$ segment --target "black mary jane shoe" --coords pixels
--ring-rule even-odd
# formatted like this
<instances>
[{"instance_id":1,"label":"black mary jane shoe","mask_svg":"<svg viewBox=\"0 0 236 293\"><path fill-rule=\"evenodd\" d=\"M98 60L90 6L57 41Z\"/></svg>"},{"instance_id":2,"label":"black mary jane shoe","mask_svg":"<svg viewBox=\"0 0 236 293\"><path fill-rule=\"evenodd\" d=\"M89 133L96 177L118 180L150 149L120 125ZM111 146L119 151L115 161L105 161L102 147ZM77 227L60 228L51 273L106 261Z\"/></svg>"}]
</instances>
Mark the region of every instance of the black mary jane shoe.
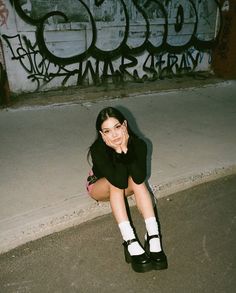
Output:
<instances>
[{"instance_id":1,"label":"black mary jane shoe","mask_svg":"<svg viewBox=\"0 0 236 293\"><path fill-rule=\"evenodd\" d=\"M168 265L167 260L167 258L165 254L162 249L160 252L150 252L150 246L149 241L154 238L159 238L159 235L154 235L150 236L147 234L146 233L147 239L145 239L145 250L148 254L150 257L152 263L153 269L158 270L167 269Z\"/></svg>"},{"instance_id":2,"label":"black mary jane shoe","mask_svg":"<svg viewBox=\"0 0 236 293\"><path fill-rule=\"evenodd\" d=\"M136 272L146 272L152 270L152 263L150 257L146 254L148 253L144 253L140 255L130 255L129 251L128 250L128 246L132 243L138 240L136 239L130 239L132 240L124 241L123 243L124 249L125 259L127 263L131 263L132 269Z\"/></svg>"}]
</instances>

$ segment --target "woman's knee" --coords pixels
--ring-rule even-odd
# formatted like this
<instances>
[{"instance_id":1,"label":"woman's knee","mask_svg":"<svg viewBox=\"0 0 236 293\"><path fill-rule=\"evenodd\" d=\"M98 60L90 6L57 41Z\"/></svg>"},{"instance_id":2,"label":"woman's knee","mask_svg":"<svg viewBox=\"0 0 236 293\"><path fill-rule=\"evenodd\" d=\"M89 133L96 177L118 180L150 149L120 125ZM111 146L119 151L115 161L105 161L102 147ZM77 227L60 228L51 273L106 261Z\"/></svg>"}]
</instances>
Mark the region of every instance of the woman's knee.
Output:
<instances>
[{"instance_id":1,"label":"woman's knee","mask_svg":"<svg viewBox=\"0 0 236 293\"><path fill-rule=\"evenodd\" d=\"M89 193L90 197L95 200L98 201L109 201L111 196L129 196L133 194L133 190L128 186L128 188L126 189L121 189L111 184L107 179L103 178L101 179L100 179L96 182L93 185Z\"/></svg>"},{"instance_id":2,"label":"woman's knee","mask_svg":"<svg viewBox=\"0 0 236 293\"><path fill-rule=\"evenodd\" d=\"M109 188L110 197L114 195L115 196L124 196L125 194L125 190L123 189L121 189L115 186L110 183Z\"/></svg>"},{"instance_id":3,"label":"woman's knee","mask_svg":"<svg viewBox=\"0 0 236 293\"><path fill-rule=\"evenodd\" d=\"M110 192L109 187L108 181L104 178L102 178L95 182L89 191L89 194L91 198L97 201L108 201L109 199Z\"/></svg>"},{"instance_id":4,"label":"woman's knee","mask_svg":"<svg viewBox=\"0 0 236 293\"><path fill-rule=\"evenodd\" d=\"M129 187L133 190L137 188L142 188L146 187L146 186L145 182L143 182L139 184L135 183L131 176L128 178Z\"/></svg>"}]
</instances>

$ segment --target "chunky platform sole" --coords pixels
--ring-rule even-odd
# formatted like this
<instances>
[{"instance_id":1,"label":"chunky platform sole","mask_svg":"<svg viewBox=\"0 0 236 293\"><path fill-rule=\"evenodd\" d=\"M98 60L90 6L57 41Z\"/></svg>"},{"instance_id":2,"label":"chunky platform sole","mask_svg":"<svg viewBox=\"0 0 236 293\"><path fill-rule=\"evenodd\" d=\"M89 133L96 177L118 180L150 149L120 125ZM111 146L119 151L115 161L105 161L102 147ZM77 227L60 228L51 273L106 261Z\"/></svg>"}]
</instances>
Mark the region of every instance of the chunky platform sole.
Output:
<instances>
[{"instance_id":1,"label":"chunky platform sole","mask_svg":"<svg viewBox=\"0 0 236 293\"><path fill-rule=\"evenodd\" d=\"M143 272L147 272L153 269L153 265L151 261L146 263L138 264L140 263L134 263L132 260L131 256L126 252L125 253L125 259L128 264L131 264L132 269L136 272L143 273Z\"/></svg>"},{"instance_id":2,"label":"chunky platform sole","mask_svg":"<svg viewBox=\"0 0 236 293\"><path fill-rule=\"evenodd\" d=\"M125 259L128 264L131 264L132 269L136 272L141 273L147 272L153 269L153 266L151 260L147 254L145 253L141 255L133 256L131 256L126 246L124 246L124 249Z\"/></svg>"},{"instance_id":3,"label":"chunky platform sole","mask_svg":"<svg viewBox=\"0 0 236 293\"><path fill-rule=\"evenodd\" d=\"M134 271L140 273L148 272L154 269L153 268L153 267L151 263L143 265L141 265L133 264L132 262L131 266Z\"/></svg>"},{"instance_id":4,"label":"chunky platform sole","mask_svg":"<svg viewBox=\"0 0 236 293\"><path fill-rule=\"evenodd\" d=\"M163 270L168 268L168 266L167 261L161 262L162 263L157 263L153 260L151 261L153 269L156 270Z\"/></svg>"},{"instance_id":5,"label":"chunky platform sole","mask_svg":"<svg viewBox=\"0 0 236 293\"><path fill-rule=\"evenodd\" d=\"M145 240L145 246L144 244L145 249L151 260L152 265L154 270L163 270L168 268L168 265L167 258L164 252L162 251L158 253L154 253L150 252L149 241L152 238L159 238L159 235L154 235L150 237L148 236L149 239Z\"/></svg>"}]
</instances>

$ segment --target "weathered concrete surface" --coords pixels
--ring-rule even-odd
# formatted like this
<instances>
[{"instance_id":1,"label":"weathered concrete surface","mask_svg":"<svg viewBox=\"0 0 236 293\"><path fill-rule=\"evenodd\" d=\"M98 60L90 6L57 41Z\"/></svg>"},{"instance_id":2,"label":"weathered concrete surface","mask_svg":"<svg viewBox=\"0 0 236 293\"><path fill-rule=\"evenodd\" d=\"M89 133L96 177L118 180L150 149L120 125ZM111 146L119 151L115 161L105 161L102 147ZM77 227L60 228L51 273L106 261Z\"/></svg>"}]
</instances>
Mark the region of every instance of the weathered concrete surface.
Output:
<instances>
[{"instance_id":1,"label":"weathered concrete surface","mask_svg":"<svg viewBox=\"0 0 236 293\"><path fill-rule=\"evenodd\" d=\"M143 274L133 272L130 266L125 263L121 241L121 237L112 215L106 215L78 226L25 245L4 255L0 255L0 283L1 293L29 292L34 293L50 293L54 292L61 293L68 292L73 293L82 292L91 293L95 292L110 293L130 292L150 293L154 292L169 293L181 293L185 292L202 293L231 293L235 291L236 283L236 232L236 175L210 182L158 200L158 208L162 231L164 248L168 258L169 269L162 271L152 271ZM131 208L131 214L141 241L144 236L144 223L136 208Z\"/></svg>"},{"instance_id":2,"label":"weathered concrete surface","mask_svg":"<svg viewBox=\"0 0 236 293\"><path fill-rule=\"evenodd\" d=\"M234 173L236 164L236 137L235 133L236 119L236 81L226 81L216 84L202 87L174 90L148 94L131 96L123 99L117 99L97 101L92 102L88 100L78 104L22 109L5 109L0 112L0 241L0 252L4 252L26 242L79 223L111 211L108 204L104 206L98 205L87 196L85 188L85 179L90 167L86 160L87 151L95 136L94 123L98 112L104 107L108 105L120 107L130 120L131 126L140 133L144 133L148 140L150 153L152 152L152 160L148 162L151 175L148 182L158 190L154 193L159 198L179 190L225 175Z\"/></svg>"}]
</instances>

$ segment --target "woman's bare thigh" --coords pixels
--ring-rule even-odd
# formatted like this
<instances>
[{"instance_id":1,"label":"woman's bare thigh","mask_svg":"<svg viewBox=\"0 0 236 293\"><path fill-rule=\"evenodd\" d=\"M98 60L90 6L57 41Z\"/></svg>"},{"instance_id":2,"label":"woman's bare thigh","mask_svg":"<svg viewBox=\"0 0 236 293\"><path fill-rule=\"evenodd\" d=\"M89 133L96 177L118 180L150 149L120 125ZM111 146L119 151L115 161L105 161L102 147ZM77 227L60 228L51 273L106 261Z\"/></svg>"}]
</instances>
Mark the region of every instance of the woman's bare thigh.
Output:
<instances>
[{"instance_id":1,"label":"woman's bare thigh","mask_svg":"<svg viewBox=\"0 0 236 293\"><path fill-rule=\"evenodd\" d=\"M98 180L93 184L91 192L89 193L92 198L98 201L109 201L110 195L110 187L111 183L105 178L101 178ZM130 185L130 183L129 181L127 189L125 189L125 196L129 196L133 194L133 191Z\"/></svg>"},{"instance_id":2,"label":"woman's bare thigh","mask_svg":"<svg viewBox=\"0 0 236 293\"><path fill-rule=\"evenodd\" d=\"M91 192L89 193L92 198L98 201L108 201L109 199L110 193L110 189L108 180L105 178L101 178L97 180L92 186Z\"/></svg>"}]
</instances>

